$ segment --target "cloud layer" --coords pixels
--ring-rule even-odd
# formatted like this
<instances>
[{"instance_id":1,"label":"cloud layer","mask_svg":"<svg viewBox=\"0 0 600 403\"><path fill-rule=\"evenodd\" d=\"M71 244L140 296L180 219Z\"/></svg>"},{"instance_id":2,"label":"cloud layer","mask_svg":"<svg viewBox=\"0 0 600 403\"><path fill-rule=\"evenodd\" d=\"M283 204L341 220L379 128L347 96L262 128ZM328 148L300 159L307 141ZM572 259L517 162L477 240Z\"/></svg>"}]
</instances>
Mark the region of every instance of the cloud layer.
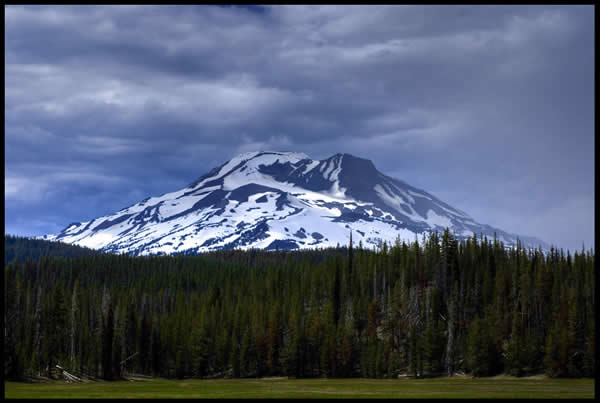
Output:
<instances>
[{"instance_id":1,"label":"cloud layer","mask_svg":"<svg viewBox=\"0 0 600 403\"><path fill-rule=\"evenodd\" d=\"M85 220L117 210L149 196L177 189L241 151L269 149L302 151L317 159L344 151L371 159L381 171L429 191L477 219L510 231L531 235L570 249L593 244L594 11L592 6L551 7L533 6L284 6L262 7L165 6L85 6L6 6L5 11L6 39L5 62L5 196L6 232L34 235L57 231L73 221Z\"/></svg>"}]
</instances>

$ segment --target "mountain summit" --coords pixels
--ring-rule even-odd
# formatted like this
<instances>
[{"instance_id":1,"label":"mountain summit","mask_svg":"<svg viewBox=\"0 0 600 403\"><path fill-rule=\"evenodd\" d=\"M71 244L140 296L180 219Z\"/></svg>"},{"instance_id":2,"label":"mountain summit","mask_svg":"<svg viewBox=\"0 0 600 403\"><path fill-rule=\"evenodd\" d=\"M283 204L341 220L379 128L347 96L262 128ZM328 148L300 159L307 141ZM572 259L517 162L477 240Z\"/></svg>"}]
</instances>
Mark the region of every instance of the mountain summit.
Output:
<instances>
[{"instance_id":1,"label":"mountain summit","mask_svg":"<svg viewBox=\"0 0 600 403\"><path fill-rule=\"evenodd\" d=\"M348 154L336 154L324 160L314 160L302 153L262 151L243 153L197 179L186 188L157 197L152 197L112 214L86 222L71 224L58 234L46 235L44 239L63 241L115 253L127 253L137 255L195 252L234 248L289 249L325 247L348 244L351 229L354 241L376 246L382 241L392 242L398 238L410 241L435 231L441 232L448 226L460 240L477 233L496 238L507 246L516 244L517 236L475 221L464 212L448 205L430 194L379 172L371 161ZM544 243L534 238L520 237L528 244L535 247Z\"/></svg>"}]
</instances>

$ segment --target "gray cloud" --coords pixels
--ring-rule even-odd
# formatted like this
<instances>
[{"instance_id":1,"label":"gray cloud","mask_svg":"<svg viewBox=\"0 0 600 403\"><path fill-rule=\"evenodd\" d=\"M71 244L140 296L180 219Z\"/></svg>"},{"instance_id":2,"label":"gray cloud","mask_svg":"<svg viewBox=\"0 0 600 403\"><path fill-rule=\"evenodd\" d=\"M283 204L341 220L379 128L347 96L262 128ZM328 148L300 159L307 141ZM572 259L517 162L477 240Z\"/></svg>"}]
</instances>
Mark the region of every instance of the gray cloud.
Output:
<instances>
[{"instance_id":1,"label":"gray cloud","mask_svg":"<svg viewBox=\"0 0 600 403\"><path fill-rule=\"evenodd\" d=\"M429 191L480 220L510 231L536 236L570 249L593 244L593 144L594 19L592 6L275 6L262 8L194 6L6 6L5 11L6 38L5 57L5 175L6 231L32 235L53 232L75 220L86 220L121 208L145 197L179 188L239 152L256 149L298 150L320 159L342 151L372 159L380 170Z\"/></svg>"}]
</instances>

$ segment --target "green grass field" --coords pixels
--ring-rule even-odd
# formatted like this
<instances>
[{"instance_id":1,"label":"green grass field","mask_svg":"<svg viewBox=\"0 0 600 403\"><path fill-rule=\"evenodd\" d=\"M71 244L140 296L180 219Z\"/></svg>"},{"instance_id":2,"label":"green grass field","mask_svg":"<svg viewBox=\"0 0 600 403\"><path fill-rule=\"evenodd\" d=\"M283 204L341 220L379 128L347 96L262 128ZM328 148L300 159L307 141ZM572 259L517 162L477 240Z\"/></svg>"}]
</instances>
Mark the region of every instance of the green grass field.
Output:
<instances>
[{"instance_id":1,"label":"green grass field","mask_svg":"<svg viewBox=\"0 0 600 403\"><path fill-rule=\"evenodd\" d=\"M155 379L144 381L93 382L82 384L67 384L62 382L32 383L5 382L5 398L594 398L594 383L592 379L551 379L495 377L480 379L456 378L385 380L363 379L290 379L284 378L264 379L174 380Z\"/></svg>"}]
</instances>

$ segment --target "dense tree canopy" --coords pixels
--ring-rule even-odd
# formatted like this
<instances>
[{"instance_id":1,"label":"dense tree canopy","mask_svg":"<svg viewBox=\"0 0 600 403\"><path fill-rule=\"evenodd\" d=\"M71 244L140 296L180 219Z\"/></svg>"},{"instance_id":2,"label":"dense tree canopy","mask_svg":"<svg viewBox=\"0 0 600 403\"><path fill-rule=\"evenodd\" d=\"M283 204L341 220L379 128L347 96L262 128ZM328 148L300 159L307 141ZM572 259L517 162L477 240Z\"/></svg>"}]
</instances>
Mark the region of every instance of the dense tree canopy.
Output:
<instances>
[{"instance_id":1,"label":"dense tree canopy","mask_svg":"<svg viewBox=\"0 0 600 403\"><path fill-rule=\"evenodd\" d=\"M36 239L9 235L5 235L5 250L4 248L5 265L15 260L23 263L27 257L31 260L36 260L42 256L70 257L73 258L101 254L96 250L57 241L52 242L41 239Z\"/></svg>"},{"instance_id":2,"label":"dense tree canopy","mask_svg":"<svg viewBox=\"0 0 600 403\"><path fill-rule=\"evenodd\" d=\"M76 374L113 379L132 373L169 377L255 377L277 375L296 377L382 377L451 375L461 370L482 377L505 372L519 376L544 371L551 376L571 377L594 376L594 254L590 251L569 252L508 248L495 240L473 238L459 243L449 231L419 242L384 245L376 251L355 247L308 251L276 252L227 250L196 256L133 257L101 254L81 257L43 257L35 260L13 261L5 266L5 377L17 379L27 376L48 375L56 363Z\"/></svg>"}]
</instances>

